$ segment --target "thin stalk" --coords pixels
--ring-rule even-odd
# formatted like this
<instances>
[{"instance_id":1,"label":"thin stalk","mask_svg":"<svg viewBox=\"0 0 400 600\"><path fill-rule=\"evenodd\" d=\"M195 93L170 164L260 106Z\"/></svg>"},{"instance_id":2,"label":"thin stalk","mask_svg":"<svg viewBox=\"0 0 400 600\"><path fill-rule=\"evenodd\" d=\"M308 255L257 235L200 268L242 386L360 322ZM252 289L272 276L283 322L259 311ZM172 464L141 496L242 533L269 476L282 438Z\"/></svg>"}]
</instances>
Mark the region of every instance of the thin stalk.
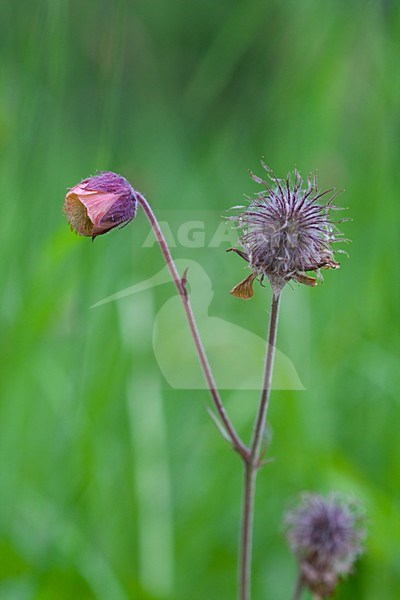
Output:
<instances>
[{"instance_id":1,"label":"thin stalk","mask_svg":"<svg viewBox=\"0 0 400 600\"><path fill-rule=\"evenodd\" d=\"M251 463L256 467L259 459L259 453L266 422L266 416L268 408L272 381L276 342L277 329L278 323L280 300L280 291L276 294L274 293L272 298L270 318L269 323L268 340L267 344L265 362L263 384L258 412L250 448Z\"/></svg>"},{"instance_id":2,"label":"thin stalk","mask_svg":"<svg viewBox=\"0 0 400 600\"><path fill-rule=\"evenodd\" d=\"M254 514L254 501L256 474L256 469L252 468L249 462L244 465L244 483L242 507L242 523L240 549L240 567L239 578L240 600L250 600L251 590L251 567L252 545L253 518Z\"/></svg>"},{"instance_id":3,"label":"thin stalk","mask_svg":"<svg viewBox=\"0 0 400 600\"><path fill-rule=\"evenodd\" d=\"M183 305L200 363L214 404L220 418L225 428L233 448L240 454L244 461L248 460L249 452L247 448L240 439L233 426L222 403L210 365L207 358L191 306L189 301L189 297L185 285L185 274L182 278L178 272L164 236L155 215L146 199L138 192L136 192L137 199L141 205L152 228L180 297Z\"/></svg>"},{"instance_id":4,"label":"thin stalk","mask_svg":"<svg viewBox=\"0 0 400 600\"><path fill-rule=\"evenodd\" d=\"M292 600L300 600L302 593L304 589L304 584L303 579L300 573L299 574L297 578L296 585L293 595Z\"/></svg>"},{"instance_id":5,"label":"thin stalk","mask_svg":"<svg viewBox=\"0 0 400 600\"><path fill-rule=\"evenodd\" d=\"M272 380L280 299L280 293L273 294L269 323L262 392L258 411L255 422L248 460L245 465L245 473L242 509L242 523L240 547L240 563L239 570L240 600L250 600L251 594L251 567L253 524L255 490L257 470L260 466L260 448L265 429L266 417L269 401Z\"/></svg>"}]
</instances>

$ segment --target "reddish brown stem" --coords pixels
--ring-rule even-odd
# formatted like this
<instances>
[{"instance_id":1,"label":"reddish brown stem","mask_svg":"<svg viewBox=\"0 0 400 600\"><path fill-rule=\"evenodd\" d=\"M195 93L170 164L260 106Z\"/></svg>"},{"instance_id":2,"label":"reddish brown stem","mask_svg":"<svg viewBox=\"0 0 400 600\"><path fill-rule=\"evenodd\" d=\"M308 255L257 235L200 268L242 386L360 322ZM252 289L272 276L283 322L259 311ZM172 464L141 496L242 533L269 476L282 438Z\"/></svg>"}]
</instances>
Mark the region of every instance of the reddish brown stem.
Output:
<instances>
[{"instance_id":1,"label":"reddish brown stem","mask_svg":"<svg viewBox=\"0 0 400 600\"><path fill-rule=\"evenodd\" d=\"M250 454L245 466L245 474L242 513L242 526L240 547L241 551L239 572L240 594L240 600L250 600L251 594L251 567L253 524L255 489L257 471L260 466L260 452L262 439L264 434L272 380L280 299L280 293L273 295L269 324L262 392L250 447Z\"/></svg>"},{"instance_id":2,"label":"reddish brown stem","mask_svg":"<svg viewBox=\"0 0 400 600\"><path fill-rule=\"evenodd\" d=\"M233 426L222 403L210 365L208 361L192 309L184 282L178 272L164 236L155 215L146 199L137 191L136 196L146 215L153 230L165 260L182 302L199 359L214 405L226 431L233 447L241 456L245 462L249 459L249 450L240 439Z\"/></svg>"}]
</instances>

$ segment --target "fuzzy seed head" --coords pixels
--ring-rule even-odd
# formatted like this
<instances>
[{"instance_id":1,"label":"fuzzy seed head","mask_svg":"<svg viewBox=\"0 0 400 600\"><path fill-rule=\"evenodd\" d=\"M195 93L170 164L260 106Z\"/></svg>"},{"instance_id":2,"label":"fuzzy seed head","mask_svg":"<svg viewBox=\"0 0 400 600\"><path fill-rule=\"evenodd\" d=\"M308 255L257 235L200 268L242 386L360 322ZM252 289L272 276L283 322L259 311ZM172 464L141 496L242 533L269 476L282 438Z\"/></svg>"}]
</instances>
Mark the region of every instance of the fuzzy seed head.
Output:
<instances>
[{"instance_id":1,"label":"fuzzy seed head","mask_svg":"<svg viewBox=\"0 0 400 600\"><path fill-rule=\"evenodd\" d=\"M327 498L314 494L304 494L298 506L288 511L285 518L287 529L287 538L290 546L299 563L301 576L305 585L313 592L323 597L332 595L338 583L339 577L349 573L357 557L362 553L365 534L363 513L359 505L354 502L348 501L336 494L330 494Z\"/></svg>"},{"instance_id":2,"label":"fuzzy seed head","mask_svg":"<svg viewBox=\"0 0 400 600\"><path fill-rule=\"evenodd\" d=\"M268 175L265 180L251 173L251 178L265 188L250 200L248 207L237 207L239 211L238 215L227 218L235 222L240 233L239 244L243 250L232 249L248 261L254 279L259 276L261 280L267 275L273 288L281 289L290 279L312 286L316 286L316 280L305 274L309 271L315 271L319 277L321 269L337 269L340 265L334 258L333 244L345 241L337 228L336 224L346 219L334 222L331 218L331 212L340 209L332 204L335 195L326 203L320 203L320 199L334 190L319 192L315 175L309 178L305 184L297 170L287 176L286 180L279 180L263 162L262 164Z\"/></svg>"}]
</instances>

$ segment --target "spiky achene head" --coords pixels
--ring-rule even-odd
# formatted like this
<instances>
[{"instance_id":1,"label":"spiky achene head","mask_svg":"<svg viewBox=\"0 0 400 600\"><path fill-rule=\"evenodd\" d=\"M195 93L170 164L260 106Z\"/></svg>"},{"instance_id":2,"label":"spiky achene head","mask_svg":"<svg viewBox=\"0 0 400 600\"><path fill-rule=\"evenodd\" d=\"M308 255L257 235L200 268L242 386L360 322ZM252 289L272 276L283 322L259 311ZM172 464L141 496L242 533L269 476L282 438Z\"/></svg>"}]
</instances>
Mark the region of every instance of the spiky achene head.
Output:
<instances>
[{"instance_id":1,"label":"spiky achene head","mask_svg":"<svg viewBox=\"0 0 400 600\"><path fill-rule=\"evenodd\" d=\"M291 548L299 563L300 575L304 584L313 592L322 597L330 596L334 591L338 583L339 578L349 573L355 560L362 552L365 535L364 516L360 506L353 501L349 501L337 494L331 494L325 498L316 494L304 494L297 507L291 509L286 513L285 520L287 528L287 537Z\"/></svg>"},{"instance_id":2,"label":"spiky achene head","mask_svg":"<svg viewBox=\"0 0 400 600\"><path fill-rule=\"evenodd\" d=\"M340 265L334 259L333 244L344 240L336 225L346 219L336 222L331 219L331 211L340 210L332 204L335 193L326 204L320 204L319 200L334 190L319 192L315 175L309 178L305 184L297 170L287 176L286 180L279 180L265 163L261 163L268 174L265 180L251 173L252 179L266 188L251 199L247 207L235 207L240 210L237 215L228 218L236 223L240 232L239 243L242 249L230 248L249 263L252 273L232 290L233 295L246 299L253 295L252 284L257 277L268 277L274 290L280 290L290 279L314 287L318 281L305 273L313 270L320 278L320 269L337 269Z\"/></svg>"},{"instance_id":3,"label":"spiky achene head","mask_svg":"<svg viewBox=\"0 0 400 600\"><path fill-rule=\"evenodd\" d=\"M134 190L125 178L112 172L100 172L94 176L84 180L69 190L66 196L64 206L64 212L72 228L77 234L94 238L107 232L116 227L125 225L133 219L136 213L137 201Z\"/></svg>"}]
</instances>

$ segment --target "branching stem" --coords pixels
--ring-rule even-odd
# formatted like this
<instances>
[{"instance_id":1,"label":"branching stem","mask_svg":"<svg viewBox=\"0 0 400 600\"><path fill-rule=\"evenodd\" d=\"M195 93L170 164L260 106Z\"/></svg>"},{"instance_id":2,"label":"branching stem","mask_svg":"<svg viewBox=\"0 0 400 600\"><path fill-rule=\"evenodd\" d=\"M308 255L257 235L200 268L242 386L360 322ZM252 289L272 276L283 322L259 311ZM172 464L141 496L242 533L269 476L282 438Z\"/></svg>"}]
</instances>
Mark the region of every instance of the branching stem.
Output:
<instances>
[{"instance_id":1,"label":"branching stem","mask_svg":"<svg viewBox=\"0 0 400 600\"><path fill-rule=\"evenodd\" d=\"M261 465L261 458L260 454L270 396L275 350L280 298L280 293L273 294L269 324L262 391L258 411L256 416L250 448L246 447L239 437L223 405L200 335L190 303L186 285L186 275L179 275L166 241L155 215L146 199L140 193L136 192L137 199L143 209L152 228L182 302L198 356L214 405L224 428L234 450L238 452L243 460L244 468L244 489L243 496L239 578L240 600L250 600L251 594L251 560L255 486L257 472ZM300 587L293 600L297 600L303 586L299 583Z\"/></svg>"}]
</instances>

